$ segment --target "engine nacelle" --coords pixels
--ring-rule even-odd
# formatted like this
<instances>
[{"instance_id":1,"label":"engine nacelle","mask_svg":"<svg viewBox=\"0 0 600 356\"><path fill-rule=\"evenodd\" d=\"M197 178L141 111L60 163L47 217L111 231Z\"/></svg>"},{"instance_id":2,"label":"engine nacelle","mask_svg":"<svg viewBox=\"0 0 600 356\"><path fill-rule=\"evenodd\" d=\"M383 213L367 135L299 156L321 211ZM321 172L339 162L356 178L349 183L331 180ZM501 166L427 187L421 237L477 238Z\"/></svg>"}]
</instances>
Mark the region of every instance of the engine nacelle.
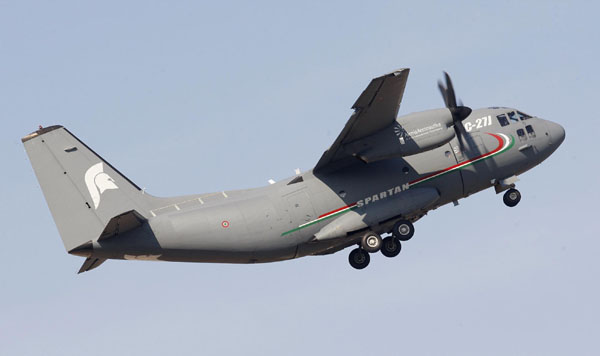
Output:
<instances>
[{"instance_id":1,"label":"engine nacelle","mask_svg":"<svg viewBox=\"0 0 600 356\"><path fill-rule=\"evenodd\" d=\"M398 118L393 124L373 135L346 145L344 149L367 163L396 157L409 156L439 147L447 143L455 137L452 115L449 110L444 108L414 113Z\"/></svg>"}]
</instances>

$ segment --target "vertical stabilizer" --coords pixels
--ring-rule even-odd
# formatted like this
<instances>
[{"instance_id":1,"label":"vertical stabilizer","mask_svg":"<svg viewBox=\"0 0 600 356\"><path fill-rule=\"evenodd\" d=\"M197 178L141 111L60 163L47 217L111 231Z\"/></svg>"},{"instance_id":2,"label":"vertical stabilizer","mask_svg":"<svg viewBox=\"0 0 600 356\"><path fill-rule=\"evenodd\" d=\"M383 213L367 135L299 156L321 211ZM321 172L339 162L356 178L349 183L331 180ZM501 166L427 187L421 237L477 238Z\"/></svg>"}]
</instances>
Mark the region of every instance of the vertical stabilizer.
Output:
<instances>
[{"instance_id":1,"label":"vertical stabilizer","mask_svg":"<svg viewBox=\"0 0 600 356\"><path fill-rule=\"evenodd\" d=\"M143 218L147 218L149 197L137 186L62 126L51 126L37 131L23 138L22 140L48 205L67 251L71 251L89 242L98 240L112 218L126 212L135 211Z\"/></svg>"}]
</instances>

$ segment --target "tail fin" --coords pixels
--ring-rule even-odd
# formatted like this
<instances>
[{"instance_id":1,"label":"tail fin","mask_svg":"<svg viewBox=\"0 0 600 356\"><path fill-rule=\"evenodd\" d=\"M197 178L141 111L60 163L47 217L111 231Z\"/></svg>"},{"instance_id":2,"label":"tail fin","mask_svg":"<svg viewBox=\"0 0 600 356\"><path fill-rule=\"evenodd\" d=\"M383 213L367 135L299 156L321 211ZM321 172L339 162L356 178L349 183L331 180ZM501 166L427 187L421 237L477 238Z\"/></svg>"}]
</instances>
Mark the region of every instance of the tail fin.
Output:
<instances>
[{"instance_id":1,"label":"tail fin","mask_svg":"<svg viewBox=\"0 0 600 356\"><path fill-rule=\"evenodd\" d=\"M135 211L143 218L147 218L149 209L149 197L136 185L62 126L51 126L37 131L21 139L22 140L48 205L67 251L71 251L91 241L96 241L105 230L111 219L127 212Z\"/></svg>"}]
</instances>

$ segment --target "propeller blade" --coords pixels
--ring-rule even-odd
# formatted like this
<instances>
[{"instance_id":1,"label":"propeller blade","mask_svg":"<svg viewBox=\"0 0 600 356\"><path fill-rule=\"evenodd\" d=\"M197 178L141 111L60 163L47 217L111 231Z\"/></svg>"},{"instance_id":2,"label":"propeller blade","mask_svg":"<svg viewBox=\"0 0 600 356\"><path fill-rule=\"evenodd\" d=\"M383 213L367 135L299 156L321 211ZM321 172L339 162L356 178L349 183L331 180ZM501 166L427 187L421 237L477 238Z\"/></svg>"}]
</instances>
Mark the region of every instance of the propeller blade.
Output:
<instances>
[{"instance_id":1,"label":"propeller blade","mask_svg":"<svg viewBox=\"0 0 600 356\"><path fill-rule=\"evenodd\" d=\"M458 142L461 149L462 151L466 150L464 148L463 136L464 137L463 133L466 132L466 131L463 124L462 126L462 122L458 121L453 125Z\"/></svg>"},{"instance_id":2,"label":"propeller blade","mask_svg":"<svg viewBox=\"0 0 600 356\"><path fill-rule=\"evenodd\" d=\"M444 72L445 77L446 81L446 94L447 100L446 98L447 107L450 108L456 107L456 98L455 93L451 79L447 72Z\"/></svg>"},{"instance_id":3,"label":"propeller blade","mask_svg":"<svg viewBox=\"0 0 600 356\"><path fill-rule=\"evenodd\" d=\"M460 122L470 115L472 111L470 108L463 105L462 100L458 106L453 85L450 77L448 73L444 71L445 82L445 86L442 81L438 81L438 87L441 93L444 100L446 106L450 111L452 115L455 125L458 124L462 126Z\"/></svg>"},{"instance_id":4,"label":"propeller blade","mask_svg":"<svg viewBox=\"0 0 600 356\"><path fill-rule=\"evenodd\" d=\"M444 101L445 106L448 108L449 108L448 102L447 100L446 89L442 82L440 81L438 81L438 87L440 91Z\"/></svg>"}]
</instances>

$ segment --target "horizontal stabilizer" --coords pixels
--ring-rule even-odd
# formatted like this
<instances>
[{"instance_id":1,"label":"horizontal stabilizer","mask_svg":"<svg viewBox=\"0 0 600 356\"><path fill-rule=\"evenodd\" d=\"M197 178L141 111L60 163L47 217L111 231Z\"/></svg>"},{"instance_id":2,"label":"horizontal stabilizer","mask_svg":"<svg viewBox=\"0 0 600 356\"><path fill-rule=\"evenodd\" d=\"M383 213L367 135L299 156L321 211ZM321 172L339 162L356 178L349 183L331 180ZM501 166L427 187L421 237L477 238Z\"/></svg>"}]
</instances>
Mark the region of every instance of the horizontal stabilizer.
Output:
<instances>
[{"instance_id":1,"label":"horizontal stabilizer","mask_svg":"<svg viewBox=\"0 0 600 356\"><path fill-rule=\"evenodd\" d=\"M88 257L86 259L78 272L78 274L88 271L92 270L92 269L96 268L106 261L106 259L93 257Z\"/></svg>"},{"instance_id":2,"label":"horizontal stabilizer","mask_svg":"<svg viewBox=\"0 0 600 356\"><path fill-rule=\"evenodd\" d=\"M97 241L108 239L135 229L141 226L146 220L136 210L131 210L114 217L109 221ZM106 259L93 256L93 241L89 241L78 246L73 249L68 251L70 254L87 257L78 273L86 272L95 268L102 264Z\"/></svg>"}]
</instances>

